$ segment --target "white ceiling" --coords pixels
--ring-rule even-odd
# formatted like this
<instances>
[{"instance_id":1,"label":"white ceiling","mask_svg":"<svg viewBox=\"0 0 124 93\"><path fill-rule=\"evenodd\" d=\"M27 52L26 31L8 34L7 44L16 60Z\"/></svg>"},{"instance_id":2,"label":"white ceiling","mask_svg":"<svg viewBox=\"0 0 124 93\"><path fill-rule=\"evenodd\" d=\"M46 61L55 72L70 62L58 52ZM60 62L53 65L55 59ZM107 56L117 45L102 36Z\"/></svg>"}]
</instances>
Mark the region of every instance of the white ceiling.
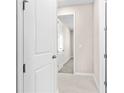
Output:
<instances>
[{"instance_id":1,"label":"white ceiling","mask_svg":"<svg viewBox=\"0 0 124 93\"><path fill-rule=\"evenodd\" d=\"M58 6L61 7L72 6L77 5L88 4L93 3L94 0L58 0Z\"/></svg>"},{"instance_id":2,"label":"white ceiling","mask_svg":"<svg viewBox=\"0 0 124 93\"><path fill-rule=\"evenodd\" d=\"M73 15L63 15L65 16L60 16L58 17L64 25L65 25L71 30L69 31L73 31L73 27L74 29L73 24Z\"/></svg>"}]
</instances>

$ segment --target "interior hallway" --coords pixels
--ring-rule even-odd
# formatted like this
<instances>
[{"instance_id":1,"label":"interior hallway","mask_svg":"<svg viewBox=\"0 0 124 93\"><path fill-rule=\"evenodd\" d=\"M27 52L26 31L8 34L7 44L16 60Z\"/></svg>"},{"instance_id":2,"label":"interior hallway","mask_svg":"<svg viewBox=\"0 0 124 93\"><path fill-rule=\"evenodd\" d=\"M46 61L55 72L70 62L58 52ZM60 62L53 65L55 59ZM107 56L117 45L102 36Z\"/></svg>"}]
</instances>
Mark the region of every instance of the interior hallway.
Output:
<instances>
[{"instance_id":1,"label":"interior hallway","mask_svg":"<svg viewBox=\"0 0 124 93\"><path fill-rule=\"evenodd\" d=\"M71 74L59 73L58 75L58 79L59 93L98 93L95 82L92 76L87 76L75 75Z\"/></svg>"},{"instance_id":2,"label":"interior hallway","mask_svg":"<svg viewBox=\"0 0 124 93\"><path fill-rule=\"evenodd\" d=\"M60 71L58 72L61 73L73 73L73 61L74 63L73 58L72 58L65 64L64 65Z\"/></svg>"}]
</instances>

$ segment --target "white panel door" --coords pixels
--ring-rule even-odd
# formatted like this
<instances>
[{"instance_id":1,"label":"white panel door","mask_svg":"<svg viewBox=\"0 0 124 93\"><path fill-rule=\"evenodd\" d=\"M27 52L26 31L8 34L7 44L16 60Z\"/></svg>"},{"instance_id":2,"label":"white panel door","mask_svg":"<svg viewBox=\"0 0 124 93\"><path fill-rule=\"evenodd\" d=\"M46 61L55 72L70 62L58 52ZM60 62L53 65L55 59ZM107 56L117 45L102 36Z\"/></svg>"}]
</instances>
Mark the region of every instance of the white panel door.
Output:
<instances>
[{"instance_id":1,"label":"white panel door","mask_svg":"<svg viewBox=\"0 0 124 93\"><path fill-rule=\"evenodd\" d=\"M26 69L25 68L24 79L24 93L55 93L56 91L56 59L52 56L56 54L56 13L56 0L29 0L26 4L25 2L24 19L24 58L24 62Z\"/></svg>"}]
</instances>

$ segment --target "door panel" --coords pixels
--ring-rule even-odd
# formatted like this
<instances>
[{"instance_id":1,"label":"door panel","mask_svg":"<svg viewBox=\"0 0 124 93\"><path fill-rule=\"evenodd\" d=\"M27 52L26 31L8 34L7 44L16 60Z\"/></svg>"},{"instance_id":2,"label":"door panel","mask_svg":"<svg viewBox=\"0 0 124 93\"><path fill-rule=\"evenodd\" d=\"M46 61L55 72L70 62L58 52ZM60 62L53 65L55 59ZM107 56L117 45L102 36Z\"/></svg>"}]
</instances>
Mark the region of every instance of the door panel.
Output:
<instances>
[{"instance_id":1,"label":"door panel","mask_svg":"<svg viewBox=\"0 0 124 93\"><path fill-rule=\"evenodd\" d=\"M51 58L53 57L52 56L56 54L56 0L29 0L29 1L26 5L24 12L24 41L24 64L26 64L26 73L24 73L24 93L55 93L56 90L55 86L56 86L55 82L56 78L56 60Z\"/></svg>"},{"instance_id":2,"label":"door panel","mask_svg":"<svg viewBox=\"0 0 124 93\"><path fill-rule=\"evenodd\" d=\"M38 53L42 52L40 53L46 52L50 52L52 49L51 44L52 46L53 42L51 42L52 37L53 39L52 34L55 34L51 32L56 29L55 26L52 25L56 25L55 20L55 16L53 19L53 13L54 15L56 11L53 11L53 8L55 8L53 2L56 0L52 1L54 0L35 0L35 4L36 16L35 14L36 22L35 20L36 24L36 50ZM43 42L44 42L44 44L40 43Z\"/></svg>"},{"instance_id":3,"label":"door panel","mask_svg":"<svg viewBox=\"0 0 124 93\"><path fill-rule=\"evenodd\" d=\"M42 90L42 93L50 93L55 90L53 90L54 88L54 86L52 84L54 83L53 79L54 81L54 75L53 77L54 70L53 72L54 66L54 64L48 64L50 65L46 65L44 68L40 68L35 71L35 78L36 82L35 80L36 84L35 82L36 89L36 93L41 93ZM49 86L49 90L48 88ZM49 74L46 74L47 73ZM45 75L42 75L43 74Z\"/></svg>"}]
</instances>

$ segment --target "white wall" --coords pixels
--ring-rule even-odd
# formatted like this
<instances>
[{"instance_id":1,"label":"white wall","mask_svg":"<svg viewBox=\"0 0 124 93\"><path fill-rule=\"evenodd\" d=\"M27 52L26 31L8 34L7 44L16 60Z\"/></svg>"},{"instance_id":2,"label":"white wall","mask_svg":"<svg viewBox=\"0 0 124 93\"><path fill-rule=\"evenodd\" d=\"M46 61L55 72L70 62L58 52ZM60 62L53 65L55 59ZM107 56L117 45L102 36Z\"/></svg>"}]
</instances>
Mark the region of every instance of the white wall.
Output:
<instances>
[{"instance_id":1,"label":"white wall","mask_svg":"<svg viewBox=\"0 0 124 93\"><path fill-rule=\"evenodd\" d=\"M63 30L64 36L64 60L65 64L70 58L71 56L71 36L70 31L65 25Z\"/></svg>"},{"instance_id":2,"label":"white wall","mask_svg":"<svg viewBox=\"0 0 124 93\"><path fill-rule=\"evenodd\" d=\"M75 63L76 61L75 68L75 72L80 73L92 73L93 71L93 8L92 4L87 5L77 6L72 7L68 7L59 9L59 13L57 14L75 13L75 20L76 24L75 31L76 29L75 34L76 32L75 37Z\"/></svg>"},{"instance_id":3,"label":"white wall","mask_svg":"<svg viewBox=\"0 0 124 93\"><path fill-rule=\"evenodd\" d=\"M58 7L65 7L70 6L81 5L90 4L94 2L94 0L58 0Z\"/></svg>"}]
</instances>

